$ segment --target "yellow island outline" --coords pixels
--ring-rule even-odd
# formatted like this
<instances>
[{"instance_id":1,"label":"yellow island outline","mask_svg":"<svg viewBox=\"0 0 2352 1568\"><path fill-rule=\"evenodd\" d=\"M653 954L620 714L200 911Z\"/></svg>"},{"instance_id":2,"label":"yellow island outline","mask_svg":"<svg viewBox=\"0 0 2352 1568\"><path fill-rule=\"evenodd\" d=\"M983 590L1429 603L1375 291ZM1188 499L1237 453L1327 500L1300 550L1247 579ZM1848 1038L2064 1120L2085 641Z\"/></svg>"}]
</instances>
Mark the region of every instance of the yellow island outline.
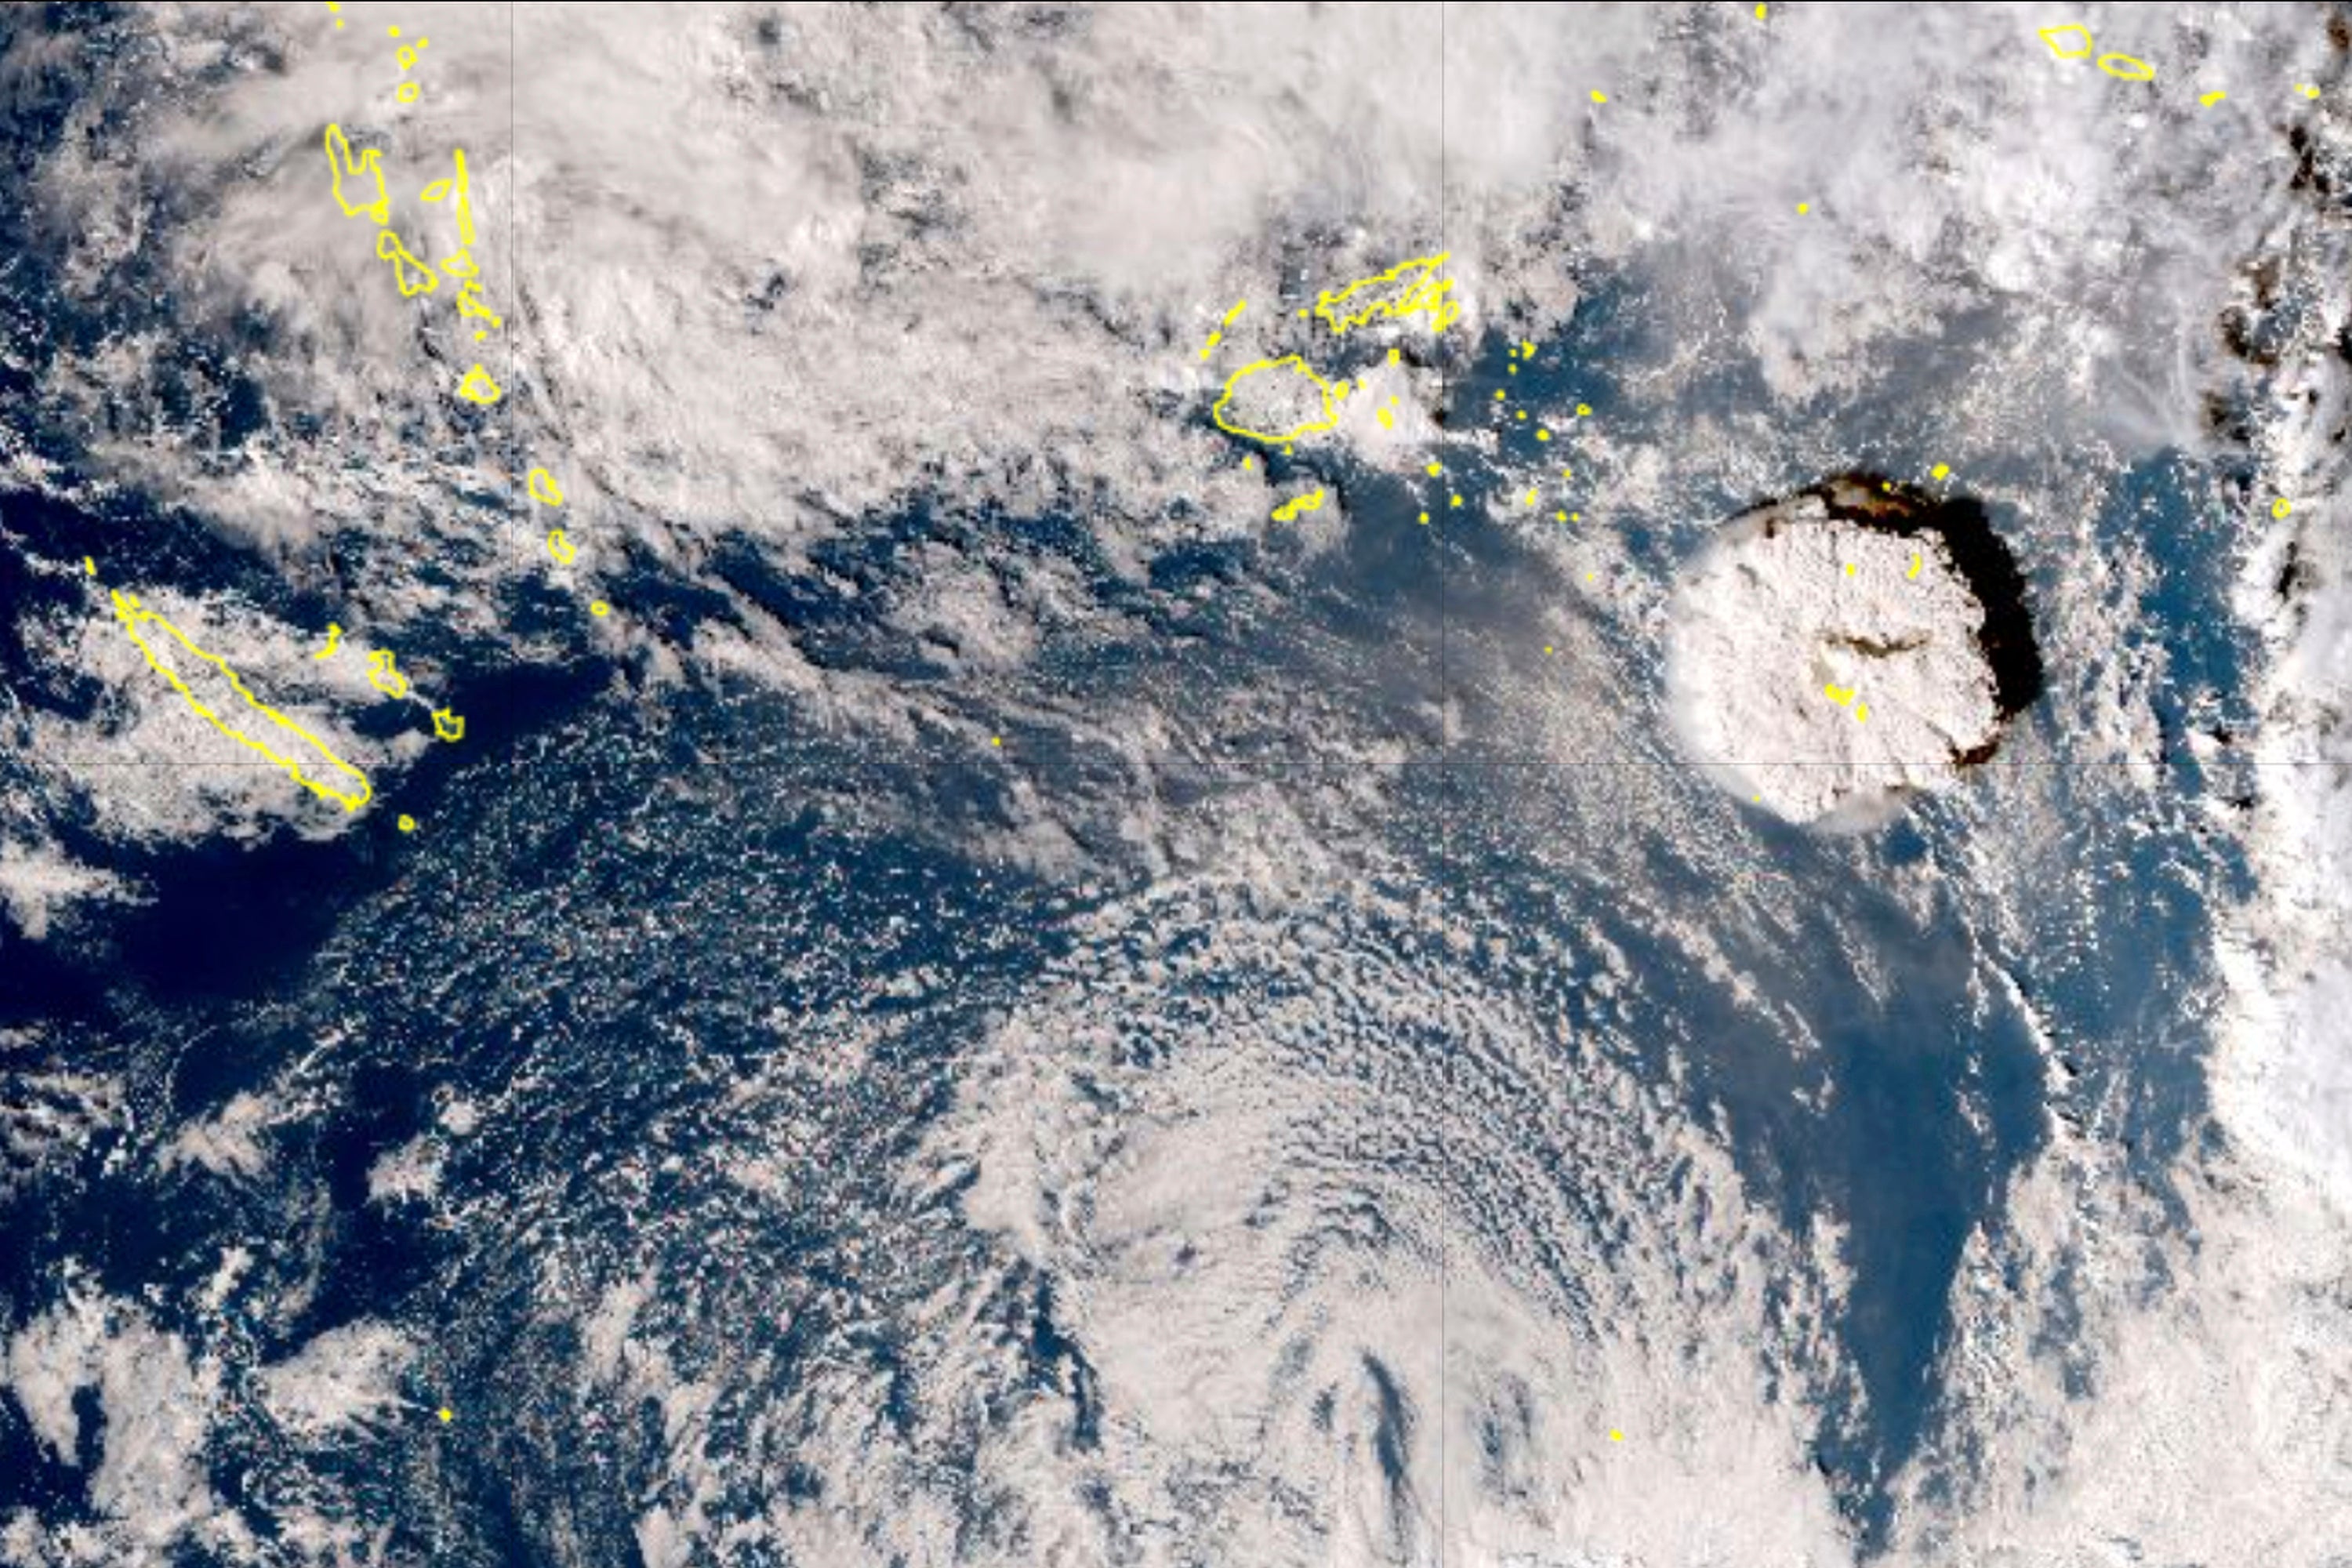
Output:
<instances>
[{"instance_id":1,"label":"yellow island outline","mask_svg":"<svg viewBox=\"0 0 2352 1568\"><path fill-rule=\"evenodd\" d=\"M1433 331L1442 331L1459 313L1455 306L1443 297L1453 289L1454 280L1438 279L1435 270L1448 259L1450 251L1404 261L1382 273L1350 283L1338 291L1321 291L1314 313L1328 321L1337 336L1381 316L1400 318L1426 310L1431 315ZM1409 288L1401 299L1376 298L1354 314L1340 314L1334 310L1358 291L1396 282L1411 273L1426 268L1429 274Z\"/></svg>"},{"instance_id":2,"label":"yellow island outline","mask_svg":"<svg viewBox=\"0 0 2352 1568\"><path fill-rule=\"evenodd\" d=\"M356 811L371 798L372 789L364 774L335 755L313 735L257 698L222 658L199 647L180 629L155 612L142 608L136 595L110 590L117 618L146 656L151 666L176 689L192 710L225 734L258 752L319 795L340 802L347 811ZM318 752L327 764L356 782L356 793L344 793L303 774L300 763L236 728L204 704L176 671L160 659L155 647L139 633L139 626L151 620L176 638L190 655L216 668L238 695L278 729L291 733Z\"/></svg>"},{"instance_id":3,"label":"yellow island outline","mask_svg":"<svg viewBox=\"0 0 2352 1568\"><path fill-rule=\"evenodd\" d=\"M1311 492L1299 495L1288 502L1276 507L1271 513L1272 521L1286 522L1292 521L1303 513L1319 510L1325 500L1325 491L1319 485Z\"/></svg>"},{"instance_id":4,"label":"yellow island outline","mask_svg":"<svg viewBox=\"0 0 2352 1568\"><path fill-rule=\"evenodd\" d=\"M1325 381L1298 355L1294 354L1273 360L1261 360L1239 370L1227 379L1220 396L1211 408L1213 421L1223 430L1277 446L1307 434L1336 428L1339 416L1336 400L1345 395L1349 383L1331 384ZM1321 395L1322 419L1300 425L1285 434L1269 434L1226 423L1223 415L1240 384L1247 377L1265 371L1291 367L1315 384Z\"/></svg>"}]
</instances>

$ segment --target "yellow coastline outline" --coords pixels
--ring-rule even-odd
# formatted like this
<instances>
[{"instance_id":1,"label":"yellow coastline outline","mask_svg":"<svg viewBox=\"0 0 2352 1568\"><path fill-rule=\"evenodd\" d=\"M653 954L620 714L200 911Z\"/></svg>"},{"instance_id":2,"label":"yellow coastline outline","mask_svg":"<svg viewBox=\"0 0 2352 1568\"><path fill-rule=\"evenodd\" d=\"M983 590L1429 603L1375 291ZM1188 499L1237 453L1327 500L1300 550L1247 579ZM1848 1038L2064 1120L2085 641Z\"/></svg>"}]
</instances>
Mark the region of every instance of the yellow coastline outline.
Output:
<instances>
[{"instance_id":1,"label":"yellow coastline outline","mask_svg":"<svg viewBox=\"0 0 2352 1568\"><path fill-rule=\"evenodd\" d=\"M1344 395L1345 382L1335 384L1325 381L1298 355L1293 354L1276 359L1258 361L1234 373L1225 382L1220 396L1211 408L1213 421L1223 430L1277 446L1304 435L1336 428L1339 418L1336 399ZM1283 434L1268 434L1227 423L1222 415L1242 381L1256 374L1286 367L1294 368L1316 385L1321 396L1322 419L1303 424Z\"/></svg>"},{"instance_id":2,"label":"yellow coastline outline","mask_svg":"<svg viewBox=\"0 0 2352 1568\"><path fill-rule=\"evenodd\" d=\"M338 123L331 123L324 132L324 144L330 160L334 198L345 216L367 215L381 227L390 223L390 198L381 167L381 152L373 148L353 159L347 138ZM366 174L374 181L375 200L356 205L343 195L343 180L347 174L355 178Z\"/></svg>"},{"instance_id":3,"label":"yellow coastline outline","mask_svg":"<svg viewBox=\"0 0 2352 1568\"><path fill-rule=\"evenodd\" d=\"M503 392L478 362L465 374L457 389L457 395L483 406L494 405L503 395Z\"/></svg>"},{"instance_id":4,"label":"yellow coastline outline","mask_svg":"<svg viewBox=\"0 0 2352 1568\"><path fill-rule=\"evenodd\" d=\"M1271 514L1272 521L1286 522L1292 521L1301 514L1318 510L1321 507L1326 498L1326 491L1319 486L1312 492L1299 496L1274 510Z\"/></svg>"},{"instance_id":5,"label":"yellow coastline outline","mask_svg":"<svg viewBox=\"0 0 2352 1568\"><path fill-rule=\"evenodd\" d=\"M355 812L372 797L372 789L364 774L333 753L311 733L256 697L224 659L199 647L181 629L154 612L142 608L136 595L110 590L117 618L147 658L151 667L166 679L194 710L227 736L260 752L317 795L341 803L346 810ZM176 671L160 660L156 648L139 632L139 625L152 620L178 640L190 655L216 668L240 697L277 726L306 742L328 764L356 782L356 793L345 793L304 774L301 763L237 729L203 703Z\"/></svg>"},{"instance_id":6,"label":"yellow coastline outline","mask_svg":"<svg viewBox=\"0 0 2352 1568\"><path fill-rule=\"evenodd\" d=\"M1211 357L1213 352L1223 339L1223 327L1230 327L1246 308L1247 301L1243 300L1231 308L1224 315L1219 328L1212 330L1199 356L1204 360Z\"/></svg>"},{"instance_id":7,"label":"yellow coastline outline","mask_svg":"<svg viewBox=\"0 0 2352 1568\"><path fill-rule=\"evenodd\" d=\"M2041 29L2038 35L2052 49L2056 58L2063 60L2084 58L2096 53L2090 31L2077 23L2062 26ZM2080 34L2082 47L2074 53L2069 53L2060 47L2058 35Z\"/></svg>"},{"instance_id":8,"label":"yellow coastline outline","mask_svg":"<svg viewBox=\"0 0 2352 1568\"><path fill-rule=\"evenodd\" d=\"M1457 315L1457 308L1443 297L1454 288L1454 280L1437 278L1436 269L1449 258L1449 251L1402 262L1383 273L1354 281L1338 291L1321 291L1313 313L1329 323L1336 336L1383 316L1395 320L1422 310L1432 314L1432 331L1442 331ZM1424 269L1429 274L1409 289L1401 300L1376 300L1354 314L1340 314L1334 311L1359 290L1399 281L1409 273Z\"/></svg>"}]
</instances>

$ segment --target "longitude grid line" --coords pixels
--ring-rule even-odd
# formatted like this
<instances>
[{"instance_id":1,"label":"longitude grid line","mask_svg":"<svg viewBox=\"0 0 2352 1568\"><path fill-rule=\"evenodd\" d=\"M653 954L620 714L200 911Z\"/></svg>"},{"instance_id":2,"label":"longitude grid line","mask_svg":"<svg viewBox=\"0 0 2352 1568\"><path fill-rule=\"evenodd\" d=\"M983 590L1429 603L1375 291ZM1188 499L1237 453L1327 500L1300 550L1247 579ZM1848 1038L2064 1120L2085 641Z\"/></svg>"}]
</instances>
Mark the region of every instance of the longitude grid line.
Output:
<instances>
[{"instance_id":1,"label":"longitude grid line","mask_svg":"<svg viewBox=\"0 0 2352 1568\"><path fill-rule=\"evenodd\" d=\"M509 286L515 329L508 332L509 389L508 474L510 511L508 542L510 576L519 582L527 572L528 556L516 553L520 542L531 530L520 521L527 510L518 487L527 492L528 481L513 472L521 461L519 428L520 380L518 367L518 340L523 319L519 268L518 236L522 211L520 201L520 174L517 95L517 13L520 0L508 0L509 36ZM513 682L507 683L505 734L515 737Z\"/></svg>"},{"instance_id":2,"label":"longitude grid line","mask_svg":"<svg viewBox=\"0 0 2352 1568\"><path fill-rule=\"evenodd\" d=\"M1454 1181L1445 1120L1457 1095L1453 1080L1455 1054L1447 1045L1439 1080L1445 1087L1436 1122L1441 1186L1437 1206L1440 1288L1440 1319L1437 1340L1438 1384L1436 1483L1438 1506L1437 1560L1443 1568L1447 1546L1445 1439L1450 1418L1446 1371L1449 1322L1448 1277L1450 1265L1447 1225ZM1446 553L1440 544L1437 575L1440 627L1439 828L1442 900L1454 868L1448 784L1452 749L1444 717L1449 709L1447 651L1450 639L1445 590ZM1440 120L1439 252L1447 253L1448 190L1446 79L1449 68L1446 0L1438 0L1441 37L1439 58ZM1448 409L1451 398L1443 351L1437 354L1441 415Z\"/></svg>"}]
</instances>

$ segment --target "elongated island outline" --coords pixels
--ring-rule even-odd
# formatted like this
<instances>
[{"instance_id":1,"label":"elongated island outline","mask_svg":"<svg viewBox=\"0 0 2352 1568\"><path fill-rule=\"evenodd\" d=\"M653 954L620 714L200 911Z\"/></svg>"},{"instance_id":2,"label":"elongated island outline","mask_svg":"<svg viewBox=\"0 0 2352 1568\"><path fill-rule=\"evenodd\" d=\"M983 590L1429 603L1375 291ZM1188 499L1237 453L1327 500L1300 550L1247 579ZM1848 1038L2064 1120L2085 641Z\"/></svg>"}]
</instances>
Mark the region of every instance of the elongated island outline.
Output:
<instances>
[{"instance_id":1,"label":"elongated island outline","mask_svg":"<svg viewBox=\"0 0 2352 1568\"><path fill-rule=\"evenodd\" d=\"M155 669L179 692L189 707L224 734L261 753L318 795L341 804L347 812L357 812L372 796L372 787L363 773L338 756L307 730L257 698L224 659L198 647L185 633L156 612L143 608L136 595L110 589L116 617ZM139 629L150 621L172 636L190 656L216 668L239 698L267 724L251 726L258 734L239 726L251 722L240 714L235 722L205 704ZM324 775L340 774L352 782L348 791L302 771L309 765ZM278 740L278 736L291 737L291 742Z\"/></svg>"}]
</instances>

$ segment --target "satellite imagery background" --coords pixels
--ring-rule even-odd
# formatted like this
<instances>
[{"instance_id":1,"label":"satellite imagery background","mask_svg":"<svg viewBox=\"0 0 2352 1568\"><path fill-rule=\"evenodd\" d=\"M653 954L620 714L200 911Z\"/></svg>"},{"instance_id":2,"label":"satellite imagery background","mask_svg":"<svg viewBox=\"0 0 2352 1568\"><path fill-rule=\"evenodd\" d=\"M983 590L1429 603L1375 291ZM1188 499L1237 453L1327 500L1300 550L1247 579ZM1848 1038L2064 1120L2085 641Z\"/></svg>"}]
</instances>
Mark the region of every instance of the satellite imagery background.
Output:
<instances>
[{"instance_id":1,"label":"satellite imagery background","mask_svg":"<svg viewBox=\"0 0 2352 1568\"><path fill-rule=\"evenodd\" d=\"M2352 1567L2352 8L2314 5L493 5L294 0L0 9L0 1565L907 1568L950 1565Z\"/></svg>"}]
</instances>

